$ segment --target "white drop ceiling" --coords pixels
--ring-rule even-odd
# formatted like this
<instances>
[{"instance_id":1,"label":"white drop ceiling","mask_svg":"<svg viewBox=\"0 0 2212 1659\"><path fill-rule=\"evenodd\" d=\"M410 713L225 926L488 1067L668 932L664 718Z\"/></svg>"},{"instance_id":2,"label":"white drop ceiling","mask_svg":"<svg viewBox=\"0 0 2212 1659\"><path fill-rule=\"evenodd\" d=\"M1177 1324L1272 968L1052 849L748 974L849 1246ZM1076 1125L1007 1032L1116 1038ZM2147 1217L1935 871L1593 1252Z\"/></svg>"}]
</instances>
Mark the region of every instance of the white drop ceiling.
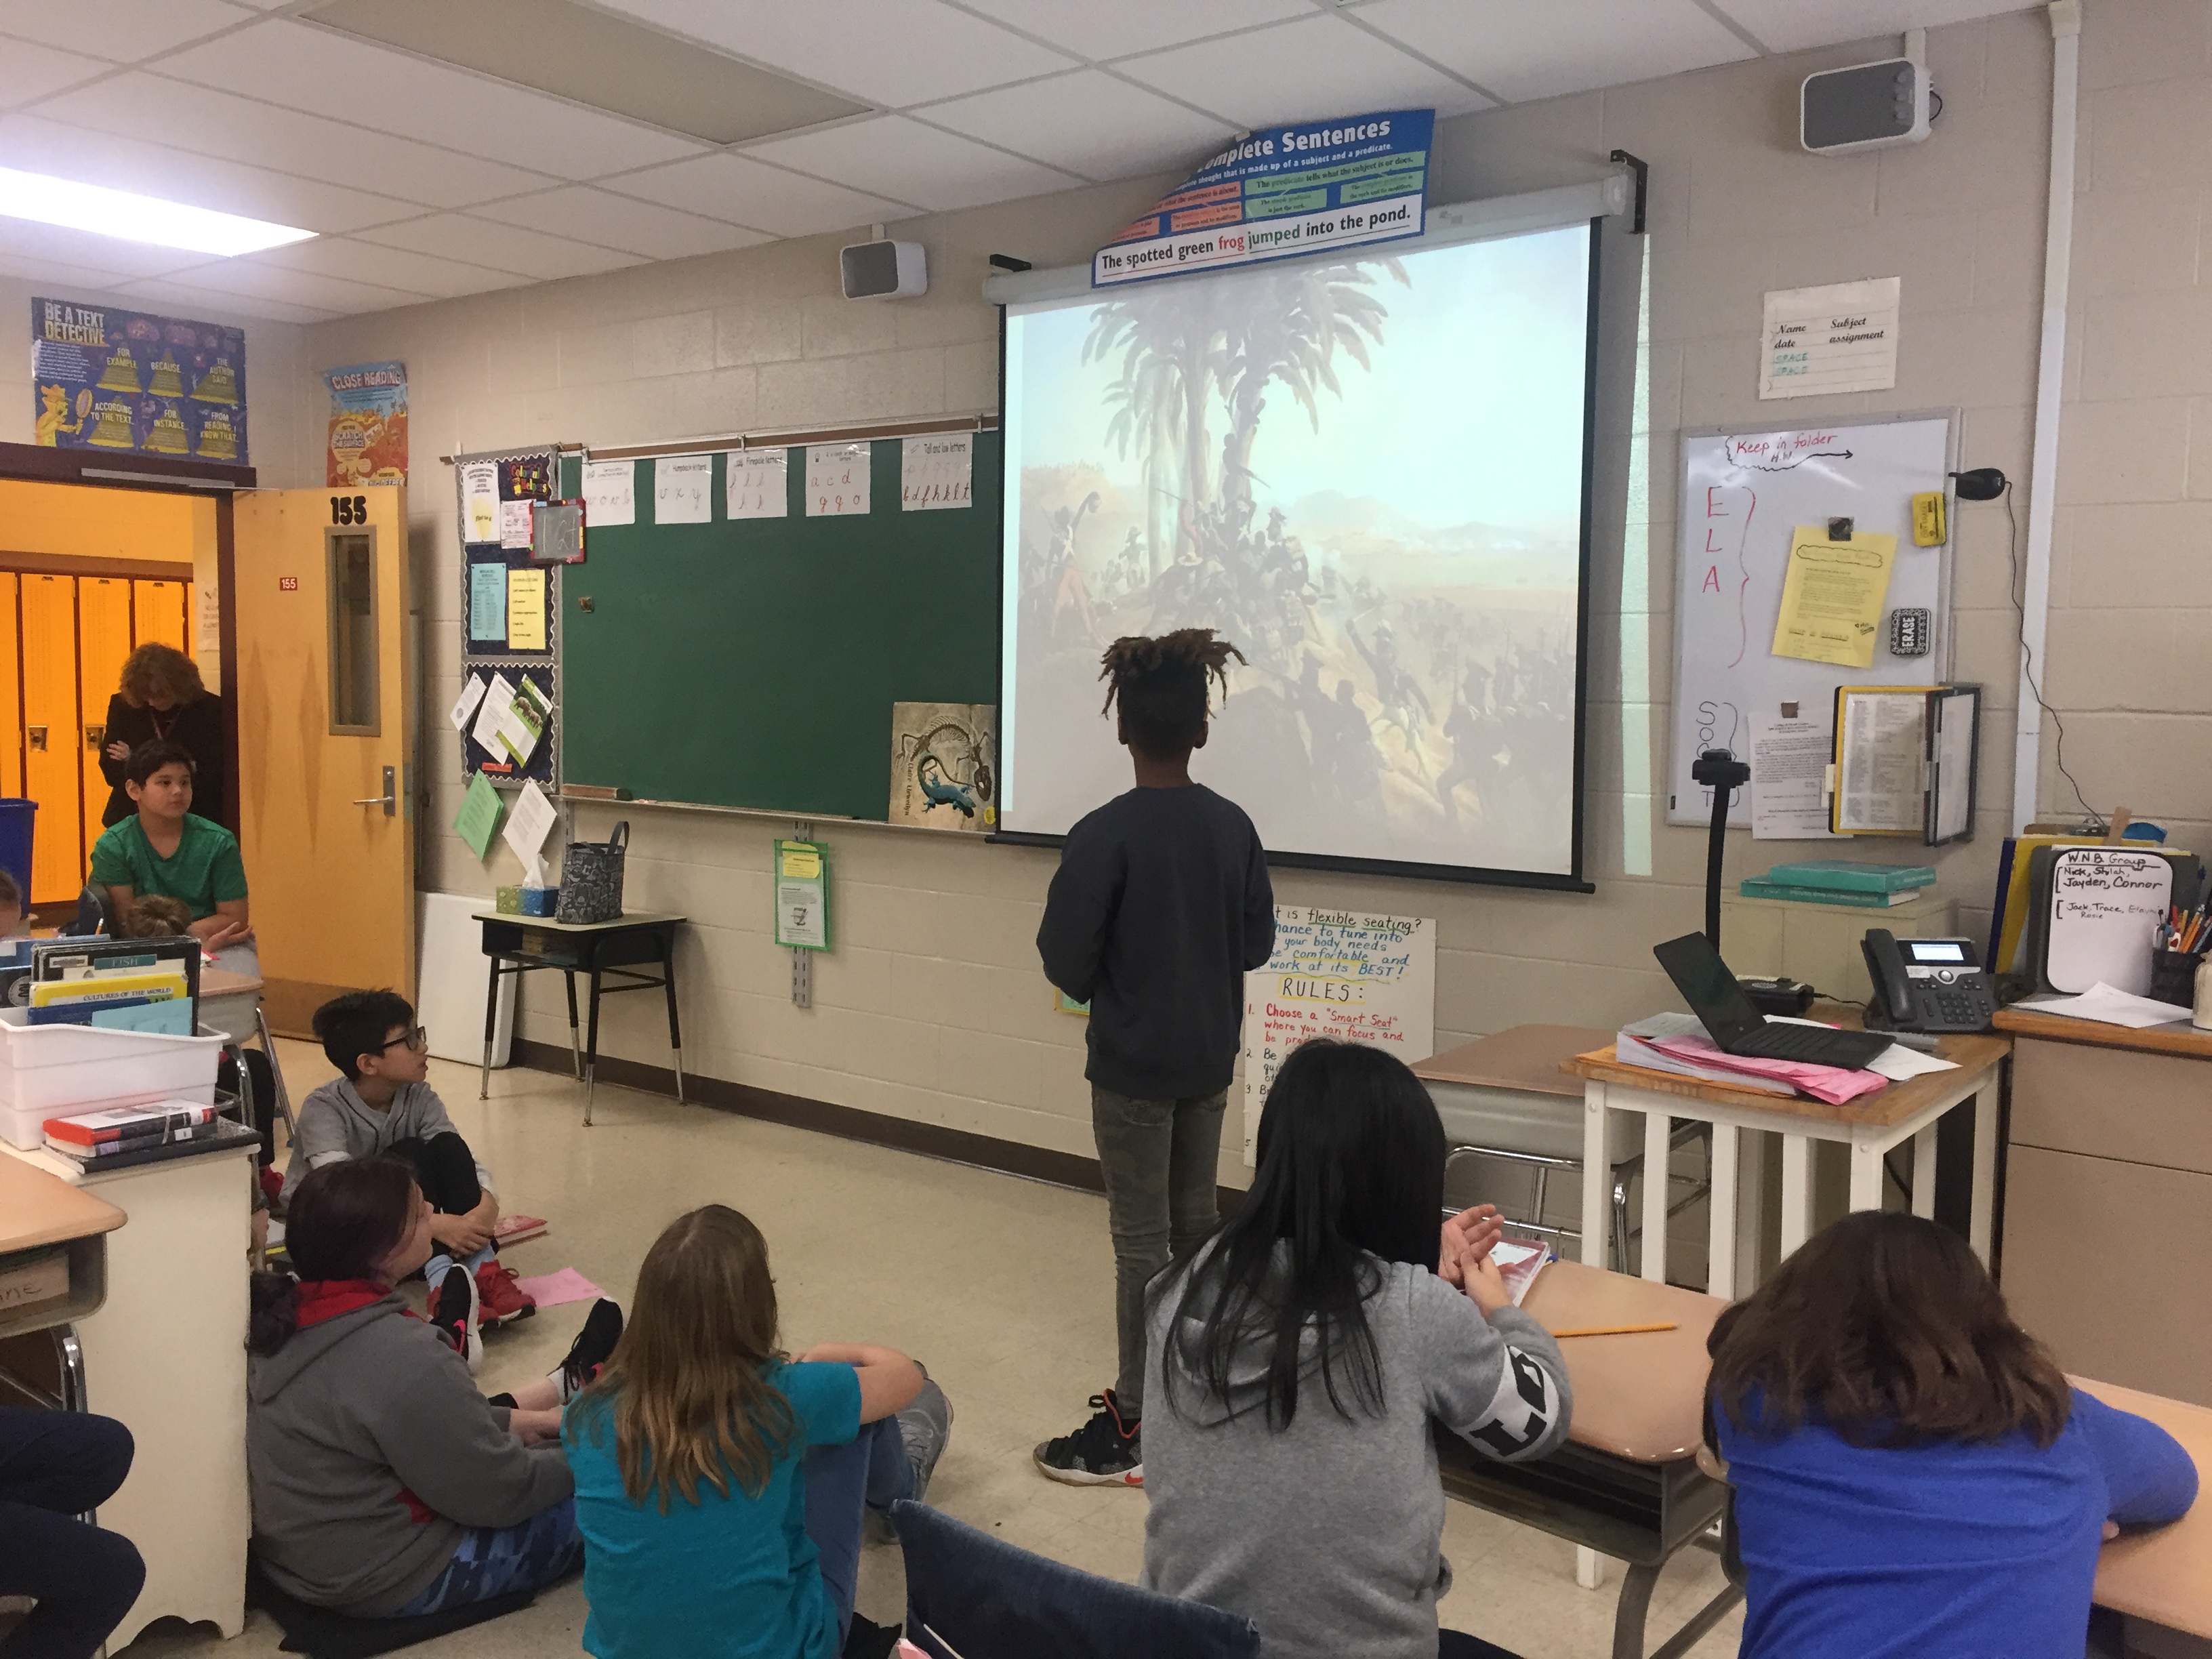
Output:
<instances>
[{"instance_id":1,"label":"white drop ceiling","mask_svg":"<svg viewBox=\"0 0 2212 1659\"><path fill-rule=\"evenodd\" d=\"M861 106L853 117L726 146L364 39L301 17L317 0L0 0L0 163L307 228L315 240L225 260L0 217L0 273L123 306L308 322L975 205L1189 165L1243 128L1383 107L1433 106L1443 116L2025 8L2023 0L580 0L592 9L784 76Z\"/></svg>"}]
</instances>

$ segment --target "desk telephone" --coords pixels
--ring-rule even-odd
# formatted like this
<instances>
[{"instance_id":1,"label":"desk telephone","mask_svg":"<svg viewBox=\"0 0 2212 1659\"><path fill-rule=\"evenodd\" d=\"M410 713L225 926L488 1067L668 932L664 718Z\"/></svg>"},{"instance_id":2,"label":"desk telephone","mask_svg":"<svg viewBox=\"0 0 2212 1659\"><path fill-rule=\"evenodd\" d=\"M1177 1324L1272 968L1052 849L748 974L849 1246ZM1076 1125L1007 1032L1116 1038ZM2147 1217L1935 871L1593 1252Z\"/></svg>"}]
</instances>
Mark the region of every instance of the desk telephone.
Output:
<instances>
[{"instance_id":1,"label":"desk telephone","mask_svg":"<svg viewBox=\"0 0 2212 1659\"><path fill-rule=\"evenodd\" d=\"M1898 939L1888 929L1872 928L1863 935L1863 951L1879 1008L1892 1029L1924 1032L1982 1031L1990 1025L1996 1007L1990 975L1976 960L1973 942L1964 939Z\"/></svg>"}]
</instances>

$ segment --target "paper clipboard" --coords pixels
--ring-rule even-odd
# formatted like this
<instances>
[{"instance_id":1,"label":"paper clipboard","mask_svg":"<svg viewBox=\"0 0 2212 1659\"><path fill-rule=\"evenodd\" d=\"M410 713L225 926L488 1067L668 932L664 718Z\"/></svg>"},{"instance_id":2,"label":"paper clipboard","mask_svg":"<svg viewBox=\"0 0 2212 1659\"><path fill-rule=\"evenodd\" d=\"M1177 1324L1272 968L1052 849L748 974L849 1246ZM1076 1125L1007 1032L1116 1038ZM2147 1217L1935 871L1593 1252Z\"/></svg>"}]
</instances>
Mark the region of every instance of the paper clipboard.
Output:
<instances>
[{"instance_id":1,"label":"paper clipboard","mask_svg":"<svg viewBox=\"0 0 2212 1659\"><path fill-rule=\"evenodd\" d=\"M1972 684L1936 686L1838 686L1836 692L1831 757L1826 781L1830 830L1838 835L1915 836L1932 847L1972 838L1982 687Z\"/></svg>"}]
</instances>

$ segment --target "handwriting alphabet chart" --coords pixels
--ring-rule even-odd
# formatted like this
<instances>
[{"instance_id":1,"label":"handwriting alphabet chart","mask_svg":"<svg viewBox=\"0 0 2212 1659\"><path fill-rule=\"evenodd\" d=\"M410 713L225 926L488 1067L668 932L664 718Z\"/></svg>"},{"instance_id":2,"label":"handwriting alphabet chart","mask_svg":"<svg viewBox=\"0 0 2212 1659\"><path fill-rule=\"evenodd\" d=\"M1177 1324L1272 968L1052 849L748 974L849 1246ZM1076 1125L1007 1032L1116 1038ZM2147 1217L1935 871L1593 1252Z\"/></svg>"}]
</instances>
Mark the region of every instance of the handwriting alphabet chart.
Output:
<instances>
[{"instance_id":1,"label":"handwriting alphabet chart","mask_svg":"<svg viewBox=\"0 0 2212 1659\"><path fill-rule=\"evenodd\" d=\"M725 517L731 520L788 517L788 451L780 447L727 453L725 456L726 478Z\"/></svg>"},{"instance_id":2,"label":"handwriting alphabet chart","mask_svg":"<svg viewBox=\"0 0 2212 1659\"><path fill-rule=\"evenodd\" d=\"M963 508L972 504L972 439L968 434L914 436L902 441L902 511Z\"/></svg>"},{"instance_id":3,"label":"handwriting alphabet chart","mask_svg":"<svg viewBox=\"0 0 2212 1659\"><path fill-rule=\"evenodd\" d=\"M870 510L870 492L872 445L868 441L843 444L814 445L806 447L805 514L811 517L867 514Z\"/></svg>"},{"instance_id":4,"label":"handwriting alphabet chart","mask_svg":"<svg viewBox=\"0 0 2212 1659\"><path fill-rule=\"evenodd\" d=\"M654 460L654 520L657 525L710 523L712 455L659 456Z\"/></svg>"}]
</instances>

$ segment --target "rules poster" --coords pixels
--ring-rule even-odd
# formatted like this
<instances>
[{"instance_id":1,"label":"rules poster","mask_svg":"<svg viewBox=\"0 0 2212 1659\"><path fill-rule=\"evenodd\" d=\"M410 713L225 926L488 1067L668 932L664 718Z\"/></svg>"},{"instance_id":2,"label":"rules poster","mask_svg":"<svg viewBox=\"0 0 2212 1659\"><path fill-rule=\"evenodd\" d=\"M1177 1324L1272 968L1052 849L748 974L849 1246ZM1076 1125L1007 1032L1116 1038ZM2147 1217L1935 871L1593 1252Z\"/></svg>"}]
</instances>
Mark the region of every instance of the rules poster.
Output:
<instances>
[{"instance_id":1,"label":"rules poster","mask_svg":"<svg viewBox=\"0 0 2212 1659\"><path fill-rule=\"evenodd\" d=\"M245 465L249 463L245 344L242 331L234 327L34 296L32 304L34 436L39 446L135 453Z\"/></svg>"},{"instance_id":2,"label":"rules poster","mask_svg":"<svg viewBox=\"0 0 2212 1659\"><path fill-rule=\"evenodd\" d=\"M324 376L329 397L325 483L331 488L406 482L408 464L408 403L406 373L404 362L386 362L344 367L327 371Z\"/></svg>"}]
</instances>

